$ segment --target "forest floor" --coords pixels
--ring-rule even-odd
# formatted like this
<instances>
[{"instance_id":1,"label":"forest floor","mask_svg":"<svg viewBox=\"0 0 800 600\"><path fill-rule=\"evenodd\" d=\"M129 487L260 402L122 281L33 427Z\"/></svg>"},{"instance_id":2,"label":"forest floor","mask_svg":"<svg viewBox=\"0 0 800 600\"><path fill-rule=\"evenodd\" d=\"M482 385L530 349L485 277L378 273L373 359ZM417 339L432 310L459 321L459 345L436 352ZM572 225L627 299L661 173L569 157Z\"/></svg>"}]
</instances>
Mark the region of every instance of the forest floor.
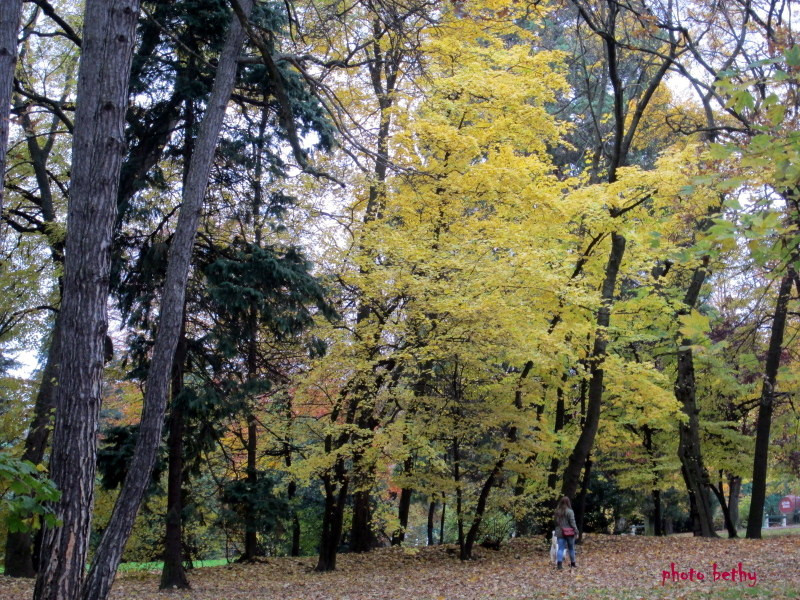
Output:
<instances>
[{"instance_id":1,"label":"forest floor","mask_svg":"<svg viewBox=\"0 0 800 600\"><path fill-rule=\"evenodd\" d=\"M364 555L340 554L336 573L314 573L315 557L274 558L260 564L199 568L189 572L192 589L158 592L159 571L131 571L119 574L110 597L114 600L323 600L510 600L522 599L537 600L566 598L627 600L659 598L682 599L725 599L752 598L781 600L800 598L800 535L769 537L762 540L727 539L711 540L697 538L588 535L578 550L578 568L557 571L549 560L549 546L540 538L515 539L497 551L478 548L476 560L461 563L452 545L413 549L386 548ZM32 596L32 581L0 577L1 600L29 600Z\"/></svg>"}]
</instances>

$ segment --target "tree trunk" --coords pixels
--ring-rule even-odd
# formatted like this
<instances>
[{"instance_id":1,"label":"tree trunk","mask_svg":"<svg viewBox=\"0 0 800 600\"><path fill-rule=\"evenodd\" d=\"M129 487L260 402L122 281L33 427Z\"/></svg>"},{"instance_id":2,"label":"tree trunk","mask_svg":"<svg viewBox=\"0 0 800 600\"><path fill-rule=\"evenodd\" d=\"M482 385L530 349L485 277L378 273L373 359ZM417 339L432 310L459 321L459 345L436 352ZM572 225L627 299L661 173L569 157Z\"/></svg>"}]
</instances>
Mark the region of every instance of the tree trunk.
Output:
<instances>
[{"instance_id":1,"label":"tree trunk","mask_svg":"<svg viewBox=\"0 0 800 600\"><path fill-rule=\"evenodd\" d=\"M696 403L696 386L692 351L690 347L690 340L683 340L678 351L677 377L674 390L676 398L681 404L688 421L679 423L679 442L678 453L682 466L681 470L686 484L692 517L694 533L704 537L717 537L713 524L713 515L706 491L710 485L709 478L702 459L699 428L699 410ZM684 300L685 307L680 314L686 314L692 310L696 303L707 273L708 257L704 257L702 265L696 269Z\"/></svg>"},{"instance_id":2,"label":"tree trunk","mask_svg":"<svg viewBox=\"0 0 800 600\"><path fill-rule=\"evenodd\" d=\"M430 546L434 545L434 522L436 502L433 499L429 504L427 519L427 545Z\"/></svg>"},{"instance_id":3,"label":"tree trunk","mask_svg":"<svg viewBox=\"0 0 800 600\"><path fill-rule=\"evenodd\" d=\"M341 459L337 459L333 472L323 477L323 482L325 490L325 503L324 507L319 559L315 570L320 572L335 571L337 554L342 532L344 507L347 496L348 482L346 475L346 469Z\"/></svg>"},{"instance_id":4,"label":"tree trunk","mask_svg":"<svg viewBox=\"0 0 800 600\"><path fill-rule=\"evenodd\" d=\"M456 496L456 513L458 540L459 547L463 557L464 541L465 543L464 532L463 512L462 503L462 495L460 471L460 459L458 438L453 438L453 455L454 463L453 468Z\"/></svg>"},{"instance_id":5,"label":"tree trunk","mask_svg":"<svg viewBox=\"0 0 800 600\"><path fill-rule=\"evenodd\" d=\"M184 476L183 443L185 428L185 414L183 401L180 397L183 386L183 373L186 355L185 317L181 334L181 338L176 351L173 369L171 410L169 419L170 425L168 444L169 455L168 460L167 504L166 526L164 548L164 561L159 588L164 589L185 589L190 588L183 565L182 524L183 501L182 490Z\"/></svg>"},{"instance_id":6,"label":"tree trunk","mask_svg":"<svg viewBox=\"0 0 800 600\"><path fill-rule=\"evenodd\" d=\"M446 495L442 492L442 509L440 517L439 545L444 544L445 527L446 507Z\"/></svg>"},{"instance_id":7,"label":"tree trunk","mask_svg":"<svg viewBox=\"0 0 800 600\"><path fill-rule=\"evenodd\" d=\"M482 521L491 489L495 484L502 473L503 468L508 451L504 450L496 462L490 474L482 487L476 507L472 523L462 544L460 556L461 560L472 560L472 553Z\"/></svg>"},{"instance_id":8,"label":"tree trunk","mask_svg":"<svg viewBox=\"0 0 800 600\"><path fill-rule=\"evenodd\" d=\"M747 539L760 539L764 510L769 449L769 441L777 373L779 369L791 287L796 275L790 264L787 274L782 278L775 309L759 405L758 418L756 428L756 440L754 458L752 495L746 533Z\"/></svg>"},{"instance_id":9,"label":"tree trunk","mask_svg":"<svg viewBox=\"0 0 800 600\"><path fill-rule=\"evenodd\" d=\"M731 521L738 531L739 523L739 499L742 481L741 477L729 474L728 476L729 494L728 503Z\"/></svg>"},{"instance_id":10,"label":"tree trunk","mask_svg":"<svg viewBox=\"0 0 800 600\"><path fill-rule=\"evenodd\" d=\"M555 419L554 430L554 434L558 434L564 427L565 415L565 406L563 394L563 388L566 382L567 377L564 373L561 384L557 390L557 398ZM547 485L550 490L555 490L558 479L558 471L560 463L559 456L556 454L552 457L549 471Z\"/></svg>"},{"instance_id":11,"label":"tree trunk","mask_svg":"<svg viewBox=\"0 0 800 600\"><path fill-rule=\"evenodd\" d=\"M293 505L293 501L296 495L296 484L293 480L288 486L287 495L289 500L290 506L292 506L291 512L292 530L292 538L290 552L290 556L296 557L300 555L301 527L299 517L296 510Z\"/></svg>"},{"instance_id":12,"label":"tree trunk","mask_svg":"<svg viewBox=\"0 0 800 600\"><path fill-rule=\"evenodd\" d=\"M301 530L299 517L295 503L297 485L293 480L288 483L287 494L291 513L292 529L292 538L290 552L290 556L300 556L300 551ZM288 470L292 465L292 454L291 425L293 417L291 398L289 399L286 406L287 429L284 444L284 463Z\"/></svg>"},{"instance_id":13,"label":"tree trunk","mask_svg":"<svg viewBox=\"0 0 800 600\"><path fill-rule=\"evenodd\" d=\"M625 237L613 232L611 249L605 271L605 278L602 289L602 305L598 313L594 345L590 361L590 378L587 408L585 422L578 440L569 458L562 482L562 495L573 498L578 488L581 474L592 448L599 424L603 390L603 362L606 355L608 342L607 331L610 321L611 307L613 303L616 281L625 250L626 242Z\"/></svg>"},{"instance_id":14,"label":"tree trunk","mask_svg":"<svg viewBox=\"0 0 800 600\"><path fill-rule=\"evenodd\" d=\"M408 526L408 520L411 502L412 490L410 487L404 487L401 491L398 506L398 515L400 527L392 536L391 545L396 546L400 545L404 542L406 530ZM411 473L414 464L413 457L410 456L404 460L404 473L407 474Z\"/></svg>"},{"instance_id":15,"label":"tree trunk","mask_svg":"<svg viewBox=\"0 0 800 600\"><path fill-rule=\"evenodd\" d=\"M93 506L98 424L104 359L111 255L110 250L121 166L125 147L124 120L128 102L127 93L139 6L138 0L87 0L84 15L84 43L80 62L72 156L70 200L68 209L64 290L61 307L61 374L56 394L56 412L49 474L63 494L54 508L61 525L46 531L43 541L41 568L36 581L34 596L37 600L75 600L79 595L87 555Z\"/></svg>"},{"instance_id":16,"label":"tree trunk","mask_svg":"<svg viewBox=\"0 0 800 600\"><path fill-rule=\"evenodd\" d=\"M193 245L212 162L227 106L235 81L238 57L244 36L238 19L231 19L227 38L219 59L216 76L205 114L201 123L183 194L183 201L175 233L169 250L167 271L163 289L158 330L147 380L144 404L137 442L130 469L98 548L83 594L84 600L106 600L125 545L129 536L144 493L147 487L160 443L171 367L180 334L186 286ZM251 0L240 0L248 16L252 6Z\"/></svg>"},{"instance_id":17,"label":"tree trunk","mask_svg":"<svg viewBox=\"0 0 800 600\"><path fill-rule=\"evenodd\" d=\"M251 497L256 488L258 477L257 468L257 424L253 415L248 415L247 462L246 476L249 486ZM257 531L255 527L255 516L253 513L253 504L252 499L248 499L245 508L245 528L244 553L240 560L250 562L254 561L259 554L258 545Z\"/></svg>"},{"instance_id":18,"label":"tree trunk","mask_svg":"<svg viewBox=\"0 0 800 600\"><path fill-rule=\"evenodd\" d=\"M368 552L378 546L378 541L372 527L371 492L375 476L375 465L370 461L365 461L363 450L358 449L353 452L351 475L354 490L352 494L353 500L353 517L352 521L350 551L359 553ZM354 442L357 447L368 444L377 423L368 404L361 401L359 405L364 414L357 419L358 433L354 434Z\"/></svg>"},{"instance_id":19,"label":"tree trunk","mask_svg":"<svg viewBox=\"0 0 800 600\"><path fill-rule=\"evenodd\" d=\"M22 0L4 0L0 5L0 215L4 206L4 179L9 132L9 122L13 84L16 66L18 38L22 8Z\"/></svg>"},{"instance_id":20,"label":"tree trunk","mask_svg":"<svg viewBox=\"0 0 800 600\"><path fill-rule=\"evenodd\" d=\"M183 388L183 374L187 351L185 334L186 324L186 306L184 302L180 337L173 363L172 386L171 391L172 401L169 419L170 425L168 444L167 512L165 527L164 560L159 589L188 589L189 585L183 565L182 527L183 523L183 499L182 490L184 475L184 457L185 411L179 396ZM183 153L184 165L190 165L194 147L193 129L195 123L193 102L187 99L184 112L185 118ZM189 168L184 168L183 186L185 186ZM123 204L122 199L118 199L118 206Z\"/></svg>"},{"instance_id":21,"label":"tree trunk","mask_svg":"<svg viewBox=\"0 0 800 600\"><path fill-rule=\"evenodd\" d=\"M728 505L725 498L721 480L718 488L714 486L710 486L716 497L723 513L724 522L729 538L734 538L738 537L736 529L730 517L730 513Z\"/></svg>"},{"instance_id":22,"label":"tree trunk","mask_svg":"<svg viewBox=\"0 0 800 600\"><path fill-rule=\"evenodd\" d=\"M652 498L654 505L654 535L659 537L664 535L664 532L662 522L661 497L661 491L657 489L653 489L651 492Z\"/></svg>"},{"instance_id":23,"label":"tree trunk","mask_svg":"<svg viewBox=\"0 0 800 600\"><path fill-rule=\"evenodd\" d=\"M41 381L34 405L34 418L28 430L22 459L37 464L43 461L53 419L60 347L60 333L59 318L57 313L54 324ZM45 144L39 144L39 136L27 110L21 110L21 120L40 196L37 204L42 214L41 234L47 235L48 230L57 220L55 212L47 164L57 132L58 121L53 119ZM34 577L36 569L32 554L34 550L30 532L8 532L6 543L5 572L6 576L25 577ZM64 242L58 239L50 239L50 252L54 265L59 272L63 269L64 253ZM63 291L63 277L58 276L59 298Z\"/></svg>"},{"instance_id":24,"label":"tree trunk","mask_svg":"<svg viewBox=\"0 0 800 600\"><path fill-rule=\"evenodd\" d=\"M29 428L22 459L39 465L44 458L55 408L60 346L60 320L57 315L51 337L50 347L42 376L42 380L36 397L34 418ZM13 577L35 577L36 571L33 557L34 547L31 532L8 532L5 553L5 575Z\"/></svg>"},{"instance_id":25,"label":"tree trunk","mask_svg":"<svg viewBox=\"0 0 800 600\"><path fill-rule=\"evenodd\" d=\"M351 543L350 548L352 552L362 553L367 552L377 547L377 539L372 528L372 520L371 495L370 490L360 490L353 493L353 517L351 533Z\"/></svg>"},{"instance_id":26,"label":"tree trunk","mask_svg":"<svg viewBox=\"0 0 800 600\"><path fill-rule=\"evenodd\" d=\"M576 524L578 527L579 535L577 541L581 541L584 533L584 521L586 504L586 500L591 473L592 462L590 457L587 457L580 491L575 503L575 511Z\"/></svg>"}]
</instances>

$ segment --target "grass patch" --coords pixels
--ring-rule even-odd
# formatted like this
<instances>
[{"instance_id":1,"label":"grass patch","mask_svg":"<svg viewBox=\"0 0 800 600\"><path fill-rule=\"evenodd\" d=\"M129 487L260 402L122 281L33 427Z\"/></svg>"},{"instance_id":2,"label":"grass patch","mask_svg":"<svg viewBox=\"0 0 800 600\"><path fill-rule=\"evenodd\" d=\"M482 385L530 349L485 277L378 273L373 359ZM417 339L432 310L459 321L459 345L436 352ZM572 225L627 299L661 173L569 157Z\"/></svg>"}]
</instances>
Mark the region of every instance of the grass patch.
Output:
<instances>
[{"instance_id":1,"label":"grass patch","mask_svg":"<svg viewBox=\"0 0 800 600\"><path fill-rule=\"evenodd\" d=\"M163 561L156 561L154 562L136 562L120 563L118 570L120 572L147 571L151 571L155 570L160 571L163 567ZM216 559L212 560L193 561L193 568L225 566L230 563L225 559Z\"/></svg>"}]
</instances>

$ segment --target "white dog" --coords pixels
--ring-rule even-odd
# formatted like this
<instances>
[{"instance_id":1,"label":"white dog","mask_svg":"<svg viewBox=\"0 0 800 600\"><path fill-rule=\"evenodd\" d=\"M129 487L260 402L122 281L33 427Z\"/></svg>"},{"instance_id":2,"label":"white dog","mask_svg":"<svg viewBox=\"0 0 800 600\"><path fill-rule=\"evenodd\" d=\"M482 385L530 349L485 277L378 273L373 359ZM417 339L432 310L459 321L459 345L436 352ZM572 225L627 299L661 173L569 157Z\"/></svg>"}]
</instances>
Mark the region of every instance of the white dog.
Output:
<instances>
[{"instance_id":1,"label":"white dog","mask_svg":"<svg viewBox=\"0 0 800 600\"><path fill-rule=\"evenodd\" d=\"M551 560L554 564L557 562L557 558L558 544L556 535L553 529L552 535L550 551L550 556Z\"/></svg>"}]
</instances>

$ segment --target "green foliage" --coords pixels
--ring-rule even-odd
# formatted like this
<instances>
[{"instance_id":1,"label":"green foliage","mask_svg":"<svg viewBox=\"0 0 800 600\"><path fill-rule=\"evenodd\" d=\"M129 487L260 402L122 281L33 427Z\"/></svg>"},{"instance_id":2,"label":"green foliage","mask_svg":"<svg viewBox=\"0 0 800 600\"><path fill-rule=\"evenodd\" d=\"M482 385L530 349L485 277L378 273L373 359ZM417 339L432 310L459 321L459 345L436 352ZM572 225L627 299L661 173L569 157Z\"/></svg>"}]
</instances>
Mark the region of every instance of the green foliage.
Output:
<instances>
[{"instance_id":1,"label":"green foliage","mask_svg":"<svg viewBox=\"0 0 800 600\"><path fill-rule=\"evenodd\" d=\"M98 450L97 465L103 487L109 491L121 487L127 474L129 465L132 459L138 434L138 425L120 425L108 427L104 432L103 440ZM153 483L156 484L165 469L166 459L163 448L157 459L152 476Z\"/></svg>"},{"instance_id":2,"label":"green foliage","mask_svg":"<svg viewBox=\"0 0 800 600\"><path fill-rule=\"evenodd\" d=\"M297 248L289 248L284 251L272 246L260 246L250 243L218 249L220 256L205 268L205 274L209 283L209 293L232 338L239 338L242 331L246 330L248 320L254 310L259 324L266 327L279 340L296 335L313 323L312 306L331 319L335 314L326 297L326 290L310 272L311 265Z\"/></svg>"},{"instance_id":3,"label":"green foliage","mask_svg":"<svg viewBox=\"0 0 800 600\"><path fill-rule=\"evenodd\" d=\"M223 507L220 516L220 523L227 528L235 528L241 530L245 528L252 529L262 536L267 536L274 533L283 519L287 517L289 508L285 496L277 494L275 490L275 482L271 477L271 473L260 471L255 474L255 482L248 479L239 479L226 482L222 489L221 500Z\"/></svg>"},{"instance_id":4,"label":"green foliage","mask_svg":"<svg viewBox=\"0 0 800 600\"><path fill-rule=\"evenodd\" d=\"M60 493L52 482L43 475L44 468L12 457L8 452L0 451L0 512L6 513L6 523L10 532L27 531L37 529L43 525L54 526L58 523L50 505L59 499Z\"/></svg>"}]
</instances>

